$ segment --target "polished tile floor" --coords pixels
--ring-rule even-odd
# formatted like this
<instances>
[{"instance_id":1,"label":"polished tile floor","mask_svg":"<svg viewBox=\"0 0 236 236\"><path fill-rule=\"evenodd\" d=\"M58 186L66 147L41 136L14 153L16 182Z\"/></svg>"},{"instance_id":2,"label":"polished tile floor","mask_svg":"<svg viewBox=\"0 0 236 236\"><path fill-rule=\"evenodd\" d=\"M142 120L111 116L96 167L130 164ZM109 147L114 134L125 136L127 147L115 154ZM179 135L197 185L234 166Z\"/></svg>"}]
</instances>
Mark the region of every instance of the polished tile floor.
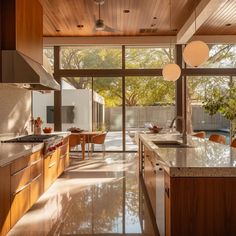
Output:
<instances>
[{"instance_id":1,"label":"polished tile floor","mask_svg":"<svg viewBox=\"0 0 236 236\"><path fill-rule=\"evenodd\" d=\"M95 235L99 236L114 235L128 235L132 236L141 235L146 235L148 236L157 235L157 230L150 215L138 175L137 156L133 153L107 153L104 159L98 154L90 160L80 161L73 159L69 168L49 189L12 229L8 235L30 235L34 236L41 235Z\"/></svg>"}]
</instances>

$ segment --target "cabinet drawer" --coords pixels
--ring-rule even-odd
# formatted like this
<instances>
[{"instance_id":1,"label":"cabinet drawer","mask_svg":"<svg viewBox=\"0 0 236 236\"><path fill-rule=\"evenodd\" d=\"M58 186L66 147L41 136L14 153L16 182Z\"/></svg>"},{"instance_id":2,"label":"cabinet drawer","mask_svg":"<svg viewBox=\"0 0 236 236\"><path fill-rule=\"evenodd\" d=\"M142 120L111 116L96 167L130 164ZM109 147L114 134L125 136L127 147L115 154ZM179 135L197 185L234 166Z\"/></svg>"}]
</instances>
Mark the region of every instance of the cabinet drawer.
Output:
<instances>
[{"instance_id":1,"label":"cabinet drawer","mask_svg":"<svg viewBox=\"0 0 236 236\"><path fill-rule=\"evenodd\" d=\"M64 156L66 155L62 156L59 158L58 167L58 176L59 176L64 172L65 166L65 160L66 156Z\"/></svg>"},{"instance_id":2,"label":"cabinet drawer","mask_svg":"<svg viewBox=\"0 0 236 236\"><path fill-rule=\"evenodd\" d=\"M23 215L30 207L30 185L26 185L25 188L18 192L19 193L13 194L11 196L11 226L12 228L15 224Z\"/></svg>"},{"instance_id":3,"label":"cabinet drawer","mask_svg":"<svg viewBox=\"0 0 236 236\"><path fill-rule=\"evenodd\" d=\"M20 190L22 188L26 185L31 181L30 170L30 166L27 167L19 171L11 176L11 193L13 194Z\"/></svg>"},{"instance_id":4,"label":"cabinet drawer","mask_svg":"<svg viewBox=\"0 0 236 236\"><path fill-rule=\"evenodd\" d=\"M47 157L49 160L49 165L53 164L53 163L57 162L57 156L58 150L55 151Z\"/></svg>"},{"instance_id":5,"label":"cabinet drawer","mask_svg":"<svg viewBox=\"0 0 236 236\"><path fill-rule=\"evenodd\" d=\"M35 178L42 173L42 159L39 159L38 161L34 163L31 167L31 179L34 179Z\"/></svg>"},{"instance_id":6,"label":"cabinet drawer","mask_svg":"<svg viewBox=\"0 0 236 236\"><path fill-rule=\"evenodd\" d=\"M50 183L50 185L56 180L58 175L57 174L57 162L53 162L55 163L50 164L48 168L49 168Z\"/></svg>"},{"instance_id":7,"label":"cabinet drawer","mask_svg":"<svg viewBox=\"0 0 236 236\"><path fill-rule=\"evenodd\" d=\"M31 206L36 202L43 192L43 177L41 173L40 175L32 180L30 187L30 204Z\"/></svg>"},{"instance_id":8,"label":"cabinet drawer","mask_svg":"<svg viewBox=\"0 0 236 236\"><path fill-rule=\"evenodd\" d=\"M11 164L11 174L14 174L19 171L23 169L28 166L29 166L30 162L30 156L27 156L20 158L15 161Z\"/></svg>"},{"instance_id":9,"label":"cabinet drawer","mask_svg":"<svg viewBox=\"0 0 236 236\"><path fill-rule=\"evenodd\" d=\"M36 162L40 159L41 159L42 155L42 151L39 151L34 153L30 156L30 160L31 164L35 163Z\"/></svg>"},{"instance_id":10,"label":"cabinet drawer","mask_svg":"<svg viewBox=\"0 0 236 236\"><path fill-rule=\"evenodd\" d=\"M69 148L68 144L66 144L64 145L59 148L60 152L60 156L62 156L66 154L69 149Z\"/></svg>"}]
</instances>

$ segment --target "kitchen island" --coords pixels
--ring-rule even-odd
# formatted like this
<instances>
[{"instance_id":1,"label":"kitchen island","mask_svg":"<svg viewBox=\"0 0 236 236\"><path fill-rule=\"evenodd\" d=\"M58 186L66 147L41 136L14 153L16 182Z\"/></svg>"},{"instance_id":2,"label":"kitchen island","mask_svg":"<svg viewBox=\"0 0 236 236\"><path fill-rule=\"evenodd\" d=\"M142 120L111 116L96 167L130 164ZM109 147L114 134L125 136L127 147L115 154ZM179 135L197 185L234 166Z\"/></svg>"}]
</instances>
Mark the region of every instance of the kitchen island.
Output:
<instances>
[{"instance_id":1,"label":"kitchen island","mask_svg":"<svg viewBox=\"0 0 236 236\"><path fill-rule=\"evenodd\" d=\"M236 149L233 149L228 146L211 142L206 140L188 136L187 143L183 144L180 135L160 134L139 134L139 148L140 174L142 175L149 198L156 220L160 235L222 235L236 235L236 226L234 222L236 215Z\"/></svg>"}]
</instances>

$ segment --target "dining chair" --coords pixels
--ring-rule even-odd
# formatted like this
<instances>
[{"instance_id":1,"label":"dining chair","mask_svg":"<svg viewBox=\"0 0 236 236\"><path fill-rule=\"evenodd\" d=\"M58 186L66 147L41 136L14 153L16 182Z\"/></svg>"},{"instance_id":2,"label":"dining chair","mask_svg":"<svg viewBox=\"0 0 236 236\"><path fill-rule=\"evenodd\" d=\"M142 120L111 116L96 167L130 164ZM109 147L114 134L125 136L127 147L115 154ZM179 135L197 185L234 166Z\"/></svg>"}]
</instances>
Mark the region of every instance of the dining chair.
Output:
<instances>
[{"instance_id":1,"label":"dining chair","mask_svg":"<svg viewBox=\"0 0 236 236\"><path fill-rule=\"evenodd\" d=\"M192 134L192 136L205 139L206 137L206 133L203 131L202 131Z\"/></svg>"},{"instance_id":2,"label":"dining chair","mask_svg":"<svg viewBox=\"0 0 236 236\"><path fill-rule=\"evenodd\" d=\"M214 142L222 144L226 144L226 136L225 135L213 134L211 136L210 134L209 140Z\"/></svg>"},{"instance_id":3,"label":"dining chair","mask_svg":"<svg viewBox=\"0 0 236 236\"><path fill-rule=\"evenodd\" d=\"M234 138L231 142L230 146L236 148L236 138Z\"/></svg>"},{"instance_id":4,"label":"dining chair","mask_svg":"<svg viewBox=\"0 0 236 236\"><path fill-rule=\"evenodd\" d=\"M92 146L90 152L91 150L91 155L89 156L92 156L92 153L94 149L94 145L96 144L97 145L102 145L103 157L105 157L105 140L107 133L108 132L106 132L96 135L92 136L91 138L91 142Z\"/></svg>"},{"instance_id":5,"label":"dining chair","mask_svg":"<svg viewBox=\"0 0 236 236\"><path fill-rule=\"evenodd\" d=\"M83 138L79 135L75 135L71 134L69 137L69 147L70 149L75 147L79 145L81 145L82 139Z\"/></svg>"}]
</instances>

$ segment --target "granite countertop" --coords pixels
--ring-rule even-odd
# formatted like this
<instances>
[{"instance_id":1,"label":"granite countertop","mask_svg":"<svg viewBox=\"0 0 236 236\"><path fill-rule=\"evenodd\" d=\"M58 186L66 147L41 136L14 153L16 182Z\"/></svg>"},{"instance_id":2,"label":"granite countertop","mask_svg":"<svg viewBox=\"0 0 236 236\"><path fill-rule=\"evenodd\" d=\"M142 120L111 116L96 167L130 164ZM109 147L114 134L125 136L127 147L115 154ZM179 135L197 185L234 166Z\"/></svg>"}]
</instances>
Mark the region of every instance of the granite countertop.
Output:
<instances>
[{"instance_id":1,"label":"granite countertop","mask_svg":"<svg viewBox=\"0 0 236 236\"><path fill-rule=\"evenodd\" d=\"M160 134L140 134L139 137L146 146L154 152L158 163L163 166L163 167L168 174L173 177L236 177L236 149L231 147L195 137L188 136L187 143L190 147L176 148L161 148L154 144L153 141L167 141L172 140L182 142L180 135Z\"/></svg>"},{"instance_id":2,"label":"granite countertop","mask_svg":"<svg viewBox=\"0 0 236 236\"><path fill-rule=\"evenodd\" d=\"M28 155L37 151L43 148L45 144L41 143L1 143L0 141L0 167L2 167L21 157L25 155ZM56 135L63 136L63 139L71 134L71 132L67 131L64 132L54 132L47 134L50 135L54 134ZM15 137L16 136L10 135L2 135L1 138L1 140L11 139Z\"/></svg>"},{"instance_id":3,"label":"granite countertop","mask_svg":"<svg viewBox=\"0 0 236 236\"><path fill-rule=\"evenodd\" d=\"M0 143L0 167L6 166L15 160L23 156L28 155L37 151L43 148L44 144L42 143Z\"/></svg>"}]
</instances>

